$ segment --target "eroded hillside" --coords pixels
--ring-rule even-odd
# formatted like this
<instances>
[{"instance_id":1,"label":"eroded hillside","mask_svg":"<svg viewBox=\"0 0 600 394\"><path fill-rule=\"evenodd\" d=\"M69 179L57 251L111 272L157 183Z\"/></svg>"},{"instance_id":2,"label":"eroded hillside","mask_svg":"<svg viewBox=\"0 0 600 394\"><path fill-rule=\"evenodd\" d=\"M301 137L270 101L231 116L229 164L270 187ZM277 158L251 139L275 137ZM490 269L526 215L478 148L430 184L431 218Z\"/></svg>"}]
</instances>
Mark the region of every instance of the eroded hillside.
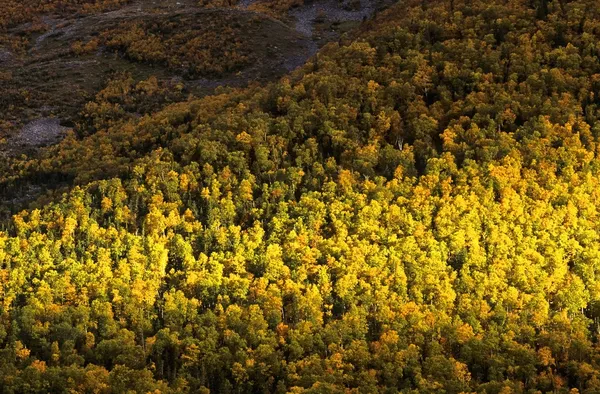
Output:
<instances>
[{"instance_id":1,"label":"eroded hillside","mask_svg":"<svg viewBox=\"0 0 600 394\"><path fill-rule=\"evenodd\" d=\"M36 156L40 148L58 142L72 130L80 137L94 131L88 125L88 109L107 87L118 85L118 80L131 78L131 84L149 81L158 87L151 92L143 92L147 96L142 106L130 103L119 110L129 113L127 117L118 111L112 114L122 120L149 114L171 103L209 94L219 87L232 88L273 81L301 66L323 45L334 40L386 5L385 0L353 4L329 1L278 3L266 1L232 2L164 1L140 1L69 3L59 6L39 7L36 2L12 4L12 18L4 15L4 29L0 34L0 57L2 89L0 93L0 154L9 161L21 155ZM13 212L47 191L66 184L53 175L33 178L27 176L14 187L10 186L1 192L4 212Z\"/></svg>"},{"instance_id":2,"label":"eroded hillside","mask_svg":"<svg viewBox=\"0 0 600 394\"><path fill-rule=\"evenodd\" d=\"M132 1L93 7L80 6L74 15L58 7L45 14L41 9L32 21L22 24L12 23L3 34L5 45L0 48L2 71L0 75L4 88L0 94L0 112L3 116L0 128L9 145L9 152L22 151L10 137L18 138L16 132L28 122L51 116L60 119L61 124L72 127L84 105L117 73L129 73L138 81L154 75L162 81L176 81L182 84L184 93L202 96L221 86L240 87L249 83L271 81L298 67L315 54L319 46L338 37L336 29L323 24L357 21L374 12L374 4L351 11L343 11L344 4L326 2L307 5L299 3L289 13L284 9L275 14L262 3L224 4L212 2L200 5L196 1L182 0L178 1Z\"/></svg>"}]
</instances>

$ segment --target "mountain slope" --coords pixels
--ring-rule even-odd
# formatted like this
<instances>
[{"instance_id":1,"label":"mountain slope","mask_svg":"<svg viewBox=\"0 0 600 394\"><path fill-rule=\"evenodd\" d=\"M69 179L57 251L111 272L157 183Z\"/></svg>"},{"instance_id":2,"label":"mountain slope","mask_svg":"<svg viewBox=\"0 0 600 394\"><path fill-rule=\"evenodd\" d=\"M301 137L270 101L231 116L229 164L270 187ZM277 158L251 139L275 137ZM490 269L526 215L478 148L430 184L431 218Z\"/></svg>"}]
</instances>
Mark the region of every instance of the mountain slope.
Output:
<instances>
[{"instance_id":1,"label":"mountain slope","mask_svg":"<svg viewBox=\"0 0 600 394\"><path fill-rule=\"evenodd\" d=\"M89 123L35 159L13 158L3 176L6 187L17 187L31 179L49 179L74 185L61 198L17 214L0 236L0 381L7 392L209 392L556 392L599 391L600 263L599 224L598 97L600 14L593 1L455 1L401 2L361 26L359 31L327 46L301 69L275 83L243 89L222 89L215 95L178 103L138 116L126 116L118 107L145 101L146 85L114 95L101 94L86 109Z\"/></svg>"}]
</instances>

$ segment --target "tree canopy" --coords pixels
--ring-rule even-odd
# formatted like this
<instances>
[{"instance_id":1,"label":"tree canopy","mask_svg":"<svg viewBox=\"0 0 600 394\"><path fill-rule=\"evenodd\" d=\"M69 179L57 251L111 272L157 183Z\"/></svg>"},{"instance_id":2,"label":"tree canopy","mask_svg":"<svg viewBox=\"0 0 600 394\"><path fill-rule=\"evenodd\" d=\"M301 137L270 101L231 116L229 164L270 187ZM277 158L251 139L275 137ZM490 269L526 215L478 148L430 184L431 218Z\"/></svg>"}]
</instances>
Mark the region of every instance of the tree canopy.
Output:
<instances>
[{"instance_id":1,"label":"tree canopy","mask_svg":"<svg viewBox=\"0 0 600 394\"><path fill-rule=\"evenodd\" d=\"M397 3L336 43L329 44L301 69L274 83L242 89L221 88L214 95L186 100L154 79L135 81L123 75L113 81L82 110L81 122L65 140L33 157L16 157L2 163L1 186L14 189L40 178L69 185L64 193L41 200L13 216L0 233L0 387L7 393L67 392L364 393L387 392L575 393L600 391L600 184L599 179L600 9L593 0L550 1L410 0Z\"/></svg>"}]
</instances>

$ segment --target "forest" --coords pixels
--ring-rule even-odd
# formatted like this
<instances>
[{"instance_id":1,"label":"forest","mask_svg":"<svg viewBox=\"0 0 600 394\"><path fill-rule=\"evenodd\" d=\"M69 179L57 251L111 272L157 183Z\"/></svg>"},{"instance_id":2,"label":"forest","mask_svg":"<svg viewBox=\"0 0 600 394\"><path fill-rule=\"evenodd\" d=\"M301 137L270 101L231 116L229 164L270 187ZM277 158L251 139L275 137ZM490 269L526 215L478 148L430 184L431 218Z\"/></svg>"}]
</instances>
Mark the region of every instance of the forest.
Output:
<instances>
[{"instance_id":1,"label":"forest","mask_svg":"<svg viewBox=\"0 0 600 394\"><path fill-rule=\"evenodd\" d=\"M600 7L595 0L399 0L325 46L304 65L280 79L241 87L221 86L206 96L188 94L183 83L153 75L140 78L129 72L114 73L80 109L60 143L18 154L0 153L0 393L593 393L600 393ZM152 62L201 76L234 72L253 57L242 49L239 27L217 19L190 41L185 18L170 21L172 30L141 24L126 24L101 32L93 44L83 40L70 49L77 54L92 53L97 45L140 64ZM47 13L103 13L125 2L49 0L45 2L1 0L0 37L12 26ZM298 3L264 1L250 6L283 20ZM45 191L25 204L14 203L36 184ZM211 7L237 7L234 3L220 0ZM225 51L227 63L213 61Z\"/></svg>"}]
</instances>

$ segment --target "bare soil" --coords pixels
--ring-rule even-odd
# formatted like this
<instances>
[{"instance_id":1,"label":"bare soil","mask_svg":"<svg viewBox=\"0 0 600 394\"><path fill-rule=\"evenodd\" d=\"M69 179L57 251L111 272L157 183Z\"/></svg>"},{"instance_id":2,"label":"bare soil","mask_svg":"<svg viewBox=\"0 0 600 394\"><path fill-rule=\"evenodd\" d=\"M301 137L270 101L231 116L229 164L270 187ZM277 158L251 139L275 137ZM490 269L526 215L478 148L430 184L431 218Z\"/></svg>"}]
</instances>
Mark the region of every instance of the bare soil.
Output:
<instances>
[{"instance_id":1,"label":"bare soil","mask_svg":"<svg viewBox=\"0 0 600 394\"><path fill-rule=\"evenodd\" d=\"M59 119L53 118L41 118L26 124L21 130L14 140L15 143L26 147L37 147L46 146L57 142L68 128L61 126Z\"/></svg>"}]
</instances>

